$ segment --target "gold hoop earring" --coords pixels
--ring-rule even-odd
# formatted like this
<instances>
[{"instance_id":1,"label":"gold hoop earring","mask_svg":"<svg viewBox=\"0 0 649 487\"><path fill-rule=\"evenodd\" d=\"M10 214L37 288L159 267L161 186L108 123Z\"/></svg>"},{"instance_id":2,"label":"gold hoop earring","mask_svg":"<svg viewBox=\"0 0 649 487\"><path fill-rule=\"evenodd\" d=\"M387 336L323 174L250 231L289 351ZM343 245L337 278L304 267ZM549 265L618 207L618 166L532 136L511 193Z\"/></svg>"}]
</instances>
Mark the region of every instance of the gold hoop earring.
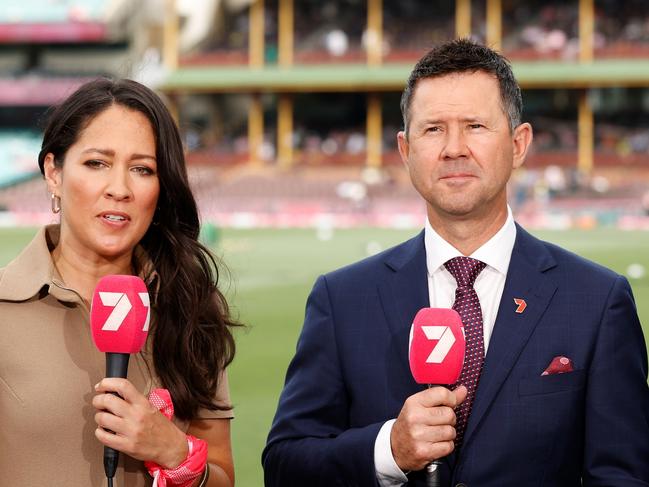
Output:
<instances>
[{"instance_id":1,"label":"gold hoop earring","mask_svg":"<svg viewBox=\"0 0 649 487\"><path fill-rule=\"evenodd\" d=\"M51 209L52 213L56 214L60 212L61 210L61 201L60 197L54 194L51 194Z\"/></svg>"}]
</instances>

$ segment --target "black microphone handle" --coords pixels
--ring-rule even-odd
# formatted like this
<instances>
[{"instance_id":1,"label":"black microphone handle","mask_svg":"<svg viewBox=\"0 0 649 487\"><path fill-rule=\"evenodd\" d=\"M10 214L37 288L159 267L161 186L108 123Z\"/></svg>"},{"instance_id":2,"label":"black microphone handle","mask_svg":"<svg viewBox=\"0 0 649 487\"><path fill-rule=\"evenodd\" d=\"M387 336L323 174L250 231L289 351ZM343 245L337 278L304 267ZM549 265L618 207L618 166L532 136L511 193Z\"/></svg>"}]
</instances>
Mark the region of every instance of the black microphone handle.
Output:
<instances>
[{"instance_id":1,"label":"black microphone handle","mask_svg":"<svg viewBox=\"0 0 649 487\"><path fill-rule=\"evenodd\" d=\"M124 353L116 353L106 352L106 378L127 378L127 373L130 354Z\"/></svg>"},{"instance_id":2,"label":"black microphone handle","mask_svg":"<svg viewBox=\"0 0 649 487\"><path fill-rule=\"evenodd\" d=\"M426 487L441 487L441 484L439 468L442 463L440 459L433 461L426 466L426 478L425 483Z\"/></svg>"},{"instance_id":3,"label":"black microphone handle","mask_svg":"<svg viewBox=\"0 0 649 487\"><path fill-rule=\"evenodd\" d=\"M106 378L126 378L127 376L128 365L130 354L124 353L116 353L106 352ZM115 475L119 458L119 452L109 447L105 446L104 449L104 469L107 478L112 479Z\"/></svg>"}]
</instances>

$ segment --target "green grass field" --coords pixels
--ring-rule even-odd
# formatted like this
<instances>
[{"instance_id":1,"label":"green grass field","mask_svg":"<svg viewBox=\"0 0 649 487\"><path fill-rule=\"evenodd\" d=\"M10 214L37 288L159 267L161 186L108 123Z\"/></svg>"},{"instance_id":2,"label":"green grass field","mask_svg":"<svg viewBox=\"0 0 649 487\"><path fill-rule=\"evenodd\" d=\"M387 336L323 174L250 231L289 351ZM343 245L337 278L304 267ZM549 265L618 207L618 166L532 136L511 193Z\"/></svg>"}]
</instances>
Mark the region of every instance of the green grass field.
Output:
<instances>
[{"instance_id":1,"label":"green grass field","mask_svg":"<svg viewBox=\"0 0 649 487\"><path fill-rule=\"evenodd\" d=\"M235 315L249 327L237 333L237 355L230 371L230 382L236 417L232 428L237 484L244 487L263 486L260 456L283 382L286 367L293 353L297 336L301 327L306 297L317 275L366 256L369 248L386 248L407 238L416 232L374 229L336 230L328 241L317 240L315 230L223 230L217 254L223 257L231 272L231 279L223 279L223 289L229 297ZM624 274L632 263L640 263L649 272L649 232L622 232L609 229L587 231L536 232L537 236L556 243ZM30 239L35 230L18 229L0 230L0 267L9 261ZM631 279L641 320L645 328L645 336L649 336L649 274L639 279Z\"/></svg>"}]
</instances>

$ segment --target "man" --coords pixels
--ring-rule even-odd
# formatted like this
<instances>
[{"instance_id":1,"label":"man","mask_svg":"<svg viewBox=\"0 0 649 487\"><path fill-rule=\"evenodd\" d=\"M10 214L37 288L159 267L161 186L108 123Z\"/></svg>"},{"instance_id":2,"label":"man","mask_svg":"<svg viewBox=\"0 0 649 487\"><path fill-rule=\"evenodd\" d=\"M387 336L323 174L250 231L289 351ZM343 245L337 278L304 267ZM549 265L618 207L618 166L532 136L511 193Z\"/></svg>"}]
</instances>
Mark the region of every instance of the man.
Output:
<instances>
[{"instance_id":1,"label":"man","mask_svg":"<svg viewBox=\"0 0 649 487\"><path fill-rule=\"evenodd\" d=\"M267 486L320 485L425 485L425 465L440 458L438 470L443 485L491 487L524 486L649 486L649 398L646 348L630 288L625 278L550 244L537 240L514 223L506 198L506 185L512 171L523 163L532 138L531 126L521 121L521 92L505 59L488 48L460 39L433 49L418 62L410 76L402 98L404 130L398 134L399 149L414 186L427 204L426 229L417 237L383 253L318 278L307 304L305 322L263 457ZM415 312L427 306L458 309L467 335L467 351L459 386L452 391L442 387L426 388L413 382L408 365L408 336Z\"/></svg>"}]
</instances>

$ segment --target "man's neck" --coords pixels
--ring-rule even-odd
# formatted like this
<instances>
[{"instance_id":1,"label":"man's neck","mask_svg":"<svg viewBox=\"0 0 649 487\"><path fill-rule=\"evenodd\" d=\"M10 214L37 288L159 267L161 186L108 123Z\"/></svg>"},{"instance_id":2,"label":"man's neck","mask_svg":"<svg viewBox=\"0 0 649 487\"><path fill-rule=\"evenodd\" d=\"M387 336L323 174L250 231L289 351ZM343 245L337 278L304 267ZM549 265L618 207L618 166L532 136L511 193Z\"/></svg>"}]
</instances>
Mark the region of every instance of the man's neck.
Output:
<instances>
[{"instance_id":1,"label":"man's neck","mask_svg":"<svg viewBox=\"0 0 649 487\"><path fill-rule=\"evenodd\" d=\"M466 217L448 218L441 218L429 210L428 213L428 219L433 229L446 241L466 256L470 255L491 239L504 225L508 216L508 210L506 205L500 212L492 217L488 218L481 217L477 218Z\"/></svg>"}]
</instances>

